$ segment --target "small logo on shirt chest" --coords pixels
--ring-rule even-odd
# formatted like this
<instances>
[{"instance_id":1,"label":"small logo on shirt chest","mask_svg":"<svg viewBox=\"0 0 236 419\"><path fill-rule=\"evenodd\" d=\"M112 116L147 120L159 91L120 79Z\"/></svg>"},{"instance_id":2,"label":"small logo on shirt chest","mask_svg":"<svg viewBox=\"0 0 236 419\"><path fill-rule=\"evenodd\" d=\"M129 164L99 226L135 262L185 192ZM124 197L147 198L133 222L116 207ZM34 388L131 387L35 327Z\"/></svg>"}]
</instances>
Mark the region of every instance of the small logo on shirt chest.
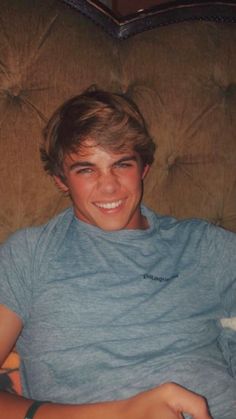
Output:
<instances>
[{"instance_id":1,"label":"small logo on shirt chest","mask_svg":"<svg viewBox=\"0 0 236 419\"><path fill-rule=\"evenodd\" d=\"M163 282L167 282L177 278L180 275L176 274L169 277L159 276L155 276L151 274L145 273L143 276L144 279L150 279L154 281Z\"/></svg>"}]
</instances>

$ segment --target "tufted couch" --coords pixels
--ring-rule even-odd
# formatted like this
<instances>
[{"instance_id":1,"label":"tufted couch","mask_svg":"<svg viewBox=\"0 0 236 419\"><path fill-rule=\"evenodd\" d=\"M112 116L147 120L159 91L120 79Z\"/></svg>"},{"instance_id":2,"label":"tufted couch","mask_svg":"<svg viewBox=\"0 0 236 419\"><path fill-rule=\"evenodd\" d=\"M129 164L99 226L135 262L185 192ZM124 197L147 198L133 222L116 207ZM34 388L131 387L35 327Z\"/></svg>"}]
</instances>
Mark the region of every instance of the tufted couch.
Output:
<instances>
[{"instance_id":1,"label":"tufted couch","mask_svg":"<svg viewBox=\"0 0 236 419\"><path fill-rule=\"evenodd\" d=\"M236 27L235 23L194 20L156 27L123 40L114 38L81 13L59 0L1 0L0 9L0 171L0 241L5 240L9 234L22 227L43 223L68 205L68 200L55 187L51 179L44 173L40 163L38 150L41 139L41 130L52 111L66 99L80 92L94 83L101 88L125 92L137 102L147 121L150 131L158 145L155 164L146 181L144 199L145 203L160 213L174 215L180 218L189 217L199 217L236 232ZM236 319L225 320L225 324L236 328Z\"/></svg>"}]
</instances>

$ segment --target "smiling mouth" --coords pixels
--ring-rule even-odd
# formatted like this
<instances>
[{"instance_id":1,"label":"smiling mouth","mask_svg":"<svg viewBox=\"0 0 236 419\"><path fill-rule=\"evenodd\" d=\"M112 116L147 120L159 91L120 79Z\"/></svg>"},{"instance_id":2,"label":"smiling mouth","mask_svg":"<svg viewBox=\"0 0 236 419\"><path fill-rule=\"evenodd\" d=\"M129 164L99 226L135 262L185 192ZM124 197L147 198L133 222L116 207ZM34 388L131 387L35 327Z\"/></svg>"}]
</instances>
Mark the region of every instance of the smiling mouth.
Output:
<instances>
[{"instance_id":1,"label":"smiling mouth","mask_svg":"<svg viewBox=\"0 0 236 419\"><path fill-rule=\"evenodd\" d=\"M95 205L100 208L105 209L114 209L119 207L124 201L125 200L120 200L111 202L104 203L100 203L96 202Z\"/></svg>"}]
</instances>

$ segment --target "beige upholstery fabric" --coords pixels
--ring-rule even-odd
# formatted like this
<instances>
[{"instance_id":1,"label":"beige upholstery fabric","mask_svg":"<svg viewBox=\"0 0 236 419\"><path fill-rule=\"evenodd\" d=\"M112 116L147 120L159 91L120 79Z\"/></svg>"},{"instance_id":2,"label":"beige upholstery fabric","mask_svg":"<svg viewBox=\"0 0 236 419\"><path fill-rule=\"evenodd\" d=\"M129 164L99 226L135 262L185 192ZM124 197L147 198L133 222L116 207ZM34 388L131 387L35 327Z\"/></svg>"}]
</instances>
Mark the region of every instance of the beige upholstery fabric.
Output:
<instances>
[{"instance_id":1,"label":"beige upholstery fabric","mask_svg":"<svg viewBox=\"0 0 236 419\"><path fill-rule=\"evenodd\" d=\"M63 101L95 83L102 88L127 92L138 103L146 118L152 134L158 146L155 164L147 179L144 200L148 205L163 214L172 214L178 217L201 217L236 232L236 38L236 25L223 23L195 22L180 23L154 29L122 41L113 39L88 19L59 1L43 0L1 0L0 21L0 177L0 241L4 240L10 233L24 226L40 224L68 205L68 201L55 188L51 179L44 174L39 160L38 147L41 140L41 130L52 111Z\"/></svg>"},{"instance_id":2,"label":"beige upholstery fabric","mask_svg":"<svg viewBox=\"0 0 236 419\"><path fill-rule=\"evenodd\" d=\"M218 24L199 22L183 23L155 29L123 41L116 41L87 19L58 1L1 0L0 48L1 74L0 84L1 128L0 150L1 154L1 206L0 210L1 240L13 231L25 225L38 224L58 211L65 203L63 198L55 191L50 179L43 174L38 154L41 129L54 108L64 100L94 83L101 87L128 92L136 100L147 119L152 133L158 145L156 162L147 182L145 200L149 205L162 213L172 213L179 217L202 217L236 231L236 173L235 169L236 147L235 131L236 87L236 26L232 24Z\"/></svg>"}]
</instances>

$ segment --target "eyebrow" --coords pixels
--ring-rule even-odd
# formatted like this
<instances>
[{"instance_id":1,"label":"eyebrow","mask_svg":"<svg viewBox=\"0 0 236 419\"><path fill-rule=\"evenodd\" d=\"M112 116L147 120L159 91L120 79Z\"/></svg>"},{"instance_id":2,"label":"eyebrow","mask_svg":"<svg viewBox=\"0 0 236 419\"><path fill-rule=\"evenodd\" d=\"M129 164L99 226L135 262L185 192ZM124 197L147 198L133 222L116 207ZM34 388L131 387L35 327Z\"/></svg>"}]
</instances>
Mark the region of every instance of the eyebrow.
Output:
<instances>
[{"instance_id":1,"label":"eyebrow","mask_svg":"<svg viewBox=\"0 0 236 419\"><path fill-rule=\"evenodd\" d=\"M69 166L69 170L72 171L75 169L77 169L79 167L92 167L96 165L92 163L87 161L78 161L74 163Z\"/></svg>"},{"instance_id":2,"label":"eyebrow","mask_svg":"<svg viewBox=\"0 0 236 419\"><path fill-rule=\"evenodd\" d=\"M89 161L76 161L69 166L69 170L72 171L80 167L94 167L97 165ZM133 155L129 156L125 156L112 163L112 166L123 162L130 161L137 161L137 157Z\"/></svg>"},{"instance_id":3,"label":"eyebrow","mask_svg":"<svg viewBox=\"0 0 236 419\"><path fill-rule=\"evenodd\" d=\"M118 160L113 163L114 164L115 164L128 161L137 161L137 157L133 155L129 156L125 156Z\"/></svg>"}]
</instances>

